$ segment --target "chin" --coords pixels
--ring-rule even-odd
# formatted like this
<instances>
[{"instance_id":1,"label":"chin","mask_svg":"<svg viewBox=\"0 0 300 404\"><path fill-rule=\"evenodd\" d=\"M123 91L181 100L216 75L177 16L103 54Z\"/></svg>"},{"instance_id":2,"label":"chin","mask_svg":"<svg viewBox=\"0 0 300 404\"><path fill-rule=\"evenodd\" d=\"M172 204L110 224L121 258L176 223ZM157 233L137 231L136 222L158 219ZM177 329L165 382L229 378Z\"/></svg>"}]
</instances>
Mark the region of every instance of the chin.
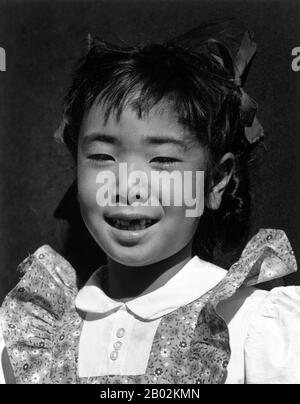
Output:
<instances>
[{"instance_id":1,"label":"chin","mask_svg":"<svg viewBox=\"0 0 300 404\"><path fill-rule=\"evenodd\" d=\"M150 265L161 260L166 257L161 258L161 254L153 254L153 251L158 251L157 246L150 249L145 246L138 245L129 247L123 246L113 242L113 241L108 245L107 240L104 246L99 243L99 244L109 258L118 263L125 266L140 267Z\"/></svg>"},{"instance_id":2,"label":"chin","mask_svg":"<svg viewBox=\"0 0 300 404\"><path fill-rule=\"evenodd\" d=\"M118 250L118 251L111 252L107 253L108 256L115 261L125 266L138 267L149 265L158 260L156 256L154 260L153 254L150 253L145 256L141 255L141 254L140 250L138 253L132 249L130 250L132 251L120 251L124 249L125 248L120 246Z\"/></svg>"}]
</instances>

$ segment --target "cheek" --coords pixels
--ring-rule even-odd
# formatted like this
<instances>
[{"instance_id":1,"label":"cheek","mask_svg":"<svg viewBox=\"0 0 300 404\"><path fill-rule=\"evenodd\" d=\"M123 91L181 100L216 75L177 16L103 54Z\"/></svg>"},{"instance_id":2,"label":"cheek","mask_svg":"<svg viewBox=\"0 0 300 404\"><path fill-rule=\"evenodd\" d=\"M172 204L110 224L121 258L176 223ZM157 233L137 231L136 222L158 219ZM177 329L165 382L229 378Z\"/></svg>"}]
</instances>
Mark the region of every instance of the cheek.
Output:
<instances>
[{"instance_id":1,"label":"cheek","mask_svg":"<svg viewBox=\"0 0 300 404\"><path fill-rule=\"evenodd\" d=\"M174 207L176 209L170 211L175 218L198 218L203 214L205 197L204 188L204 183L205 179L204 175L204 171L186 170L188 171L177 172L178 175L174 176L172 180L167 180L162 182L158 192L155 190L155 194L159 194L159 200L164 209L166 210L170 207Z\"/></svg>"},{"instance_id":2,"label":"cheek","mask_svg":"<svg viewBox=\"0 0 300 404\"><path fill-rule=\"evenodd\" d=\"M180 241L184 243L190 240L194 235L196 230L199 223L200 217L186 217L186 207L178 207L172 206L174 207L165 207L164 211L165 213L164 222L162 228L163 233L166 238L170 240L176 239L180 244Z\"/></svg>"},{"instance_id":3,"label":"cheek","mask_svg":"<svg viewBox=\"0 0 300 404\"><path fill-rule=\"evenodd\" d=\"M96 181L96 177L97 173L93 173L93 170L88 169L88 168L83 166L79 166L77 171L78 181L78 199L83 215L85 215L99 211L100 208L97 203L96 198L98 187Z\"/></svg>"}]
</instances>

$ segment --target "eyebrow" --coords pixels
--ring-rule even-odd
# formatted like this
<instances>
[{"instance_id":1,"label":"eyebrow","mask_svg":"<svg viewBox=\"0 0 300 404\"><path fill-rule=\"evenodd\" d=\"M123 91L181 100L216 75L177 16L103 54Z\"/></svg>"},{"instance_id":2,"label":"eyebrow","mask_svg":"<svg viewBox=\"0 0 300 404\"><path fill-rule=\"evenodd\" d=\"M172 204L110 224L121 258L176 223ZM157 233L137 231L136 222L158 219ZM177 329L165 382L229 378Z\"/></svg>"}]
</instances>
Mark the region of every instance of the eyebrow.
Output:
<instances>
[{"instance_id":1,"label":"eyebrow","mask_svg":"<svg viewBox=\"0 0 300 404\"><path fill-rule=\"evenodd\" d=\"M118 137L108 134L104 133L92 132L83 136L83 145L89 144L96 141L101 142L113 144L120 144L120 141ZM186 146L186 141L184 140L177 139L171 136L162 136L156 135L158 136L147 136L144 141L148 144L153 145L173 144L179 146L183 148Z\"/></svg>"},{"instance_id":2,"label":"eyebrow","mask_svg":"<svg viewBox=\"0 0 300 404\"><path fill-rule=\"evenodd\" d=\"M103 142L113 144L119 144L120 142L120 140L116 137L112 135L107 134L103 133L94 132L87 134L86 133L83 137L83 145L89 144L96 141L101 142Z\"/></svg>"},{"instance_id":3,"label":"eyebrow","mask_svg":"<svg viewBox=\"0 0 300 404\"><path fill-rule=\"evenodd\" d=\"M176 139L176 138L169 136L171 137L161 136L150 136L145 138L146 143L156 145L170 144L174 144L181 147L185 147L186 143L185 140Z\"/></svg>"}]
</instances>

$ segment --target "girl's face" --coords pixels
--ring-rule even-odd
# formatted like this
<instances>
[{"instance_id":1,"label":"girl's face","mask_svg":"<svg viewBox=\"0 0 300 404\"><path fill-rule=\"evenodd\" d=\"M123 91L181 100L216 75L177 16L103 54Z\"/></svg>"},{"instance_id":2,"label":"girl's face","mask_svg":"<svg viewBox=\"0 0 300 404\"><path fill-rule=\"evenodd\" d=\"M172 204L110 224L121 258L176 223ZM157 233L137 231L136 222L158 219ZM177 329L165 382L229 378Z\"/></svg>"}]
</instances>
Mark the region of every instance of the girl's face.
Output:
<instances>
[{"instance_id":1,"label":"girl's face","mask_svg":"<svg viewBox=\"0 0 300 404\"><path fill-rule=\"evenodd\" d=\"M199 141L186 129L178 123L175 114L163 103L158 104L144 118L139 119L135 111L130 108L124 109L118 121L113 112L105 123L104 110L102 103L93 105L83 120L78 143L78 196L82 217L88 229L98 244L111 259L127 266L146 266L165 259L175 254L191 242L199 222L199 217L187 217L185 200L179 207L172 203L167 206L164 192L171 192L171 201L175 199L178 186L172 186L169 190L155 186L150 180L151 173L172 172L176 169L184 178L184 171L193 172L193 181L196 181L195 171L204 171L205 163L205 152ZM99 190L103 184L99 183L99 176L108 171L113 175L119 187L127 185L130 198L124 198L117 190L109 189L107 193L114 194L116 204L112 206L103 206L99 201ZM129 180L131 173L138 171L143 173L149 181L141 180L134 184ZM127 175L121 176L119 170L121 162L121 175L127 168ZM137 195L134 204L132 195Z\"/></svg>"}]
</instances>

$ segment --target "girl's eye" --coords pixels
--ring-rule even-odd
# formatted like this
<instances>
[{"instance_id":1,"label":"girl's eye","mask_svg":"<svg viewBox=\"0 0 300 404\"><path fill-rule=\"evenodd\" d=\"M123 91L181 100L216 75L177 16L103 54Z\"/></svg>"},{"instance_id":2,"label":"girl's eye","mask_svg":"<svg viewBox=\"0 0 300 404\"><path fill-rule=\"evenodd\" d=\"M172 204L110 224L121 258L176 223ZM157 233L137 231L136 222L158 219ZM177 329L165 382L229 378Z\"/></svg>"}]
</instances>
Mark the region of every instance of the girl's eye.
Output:
<instances>
[{"instance_id":1,"label":"girl's eye","mask_svg":"<svg viewBox=\"0 0 300 404\"><path fill-rule=\"evenodd\" d=\"M157 163L161 165L167 166L174 165L176 163L182 161L180 160L175 158L160 156L161 157L156 157L151 160L150 163Z\"/></svg>"},{"instance_id":2,"label":"girl's eye","mask_svg":"<svg viewBox=\"0 0 300 404\"><path fill-rule=\"evenodd\" d=\"M94 161L98 163L104 162L107 161L115 161L115 159L111 156L107 154L103 154L99 153L97 154L93 154L88 156L89 159Z\"/></svg>"}]
</instances>

